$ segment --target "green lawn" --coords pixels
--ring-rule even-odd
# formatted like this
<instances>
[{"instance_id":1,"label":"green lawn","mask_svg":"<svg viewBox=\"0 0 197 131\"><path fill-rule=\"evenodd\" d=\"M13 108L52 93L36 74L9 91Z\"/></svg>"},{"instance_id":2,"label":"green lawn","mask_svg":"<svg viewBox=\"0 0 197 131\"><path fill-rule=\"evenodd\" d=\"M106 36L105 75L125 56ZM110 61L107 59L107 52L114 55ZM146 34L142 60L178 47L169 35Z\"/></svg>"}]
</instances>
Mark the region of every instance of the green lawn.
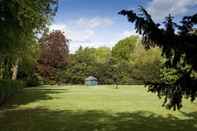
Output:
<instances>
[{"instance_id":1,"label":"green lawn","mask_svg":"<svg viewBox=\"0 0 197 131\"><path fill-rule=\"evenodd\" d=\"M184 101L184 106L181 111L169 111L162 107L162 101L158 99L155 95L146 92L145 88L141 86L121 86L120 89L114 89L113 86L99 86L95 87L75 86L42 86L44 87L26 89L17 96L10 99L4 106L0 108L0 131L197 131L197 103L192 103L189 101Z\"/></svg>"}]
</instances>

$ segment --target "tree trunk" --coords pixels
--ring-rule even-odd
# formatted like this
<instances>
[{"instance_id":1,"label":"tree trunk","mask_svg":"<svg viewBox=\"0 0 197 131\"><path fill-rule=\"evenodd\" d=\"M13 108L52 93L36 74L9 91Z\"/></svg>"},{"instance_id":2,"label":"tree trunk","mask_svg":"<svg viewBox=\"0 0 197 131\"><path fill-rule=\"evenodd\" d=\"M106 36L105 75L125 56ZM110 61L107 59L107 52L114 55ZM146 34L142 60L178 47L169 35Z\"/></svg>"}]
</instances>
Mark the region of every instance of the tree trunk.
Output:
<instances>
[{"instance_id":1,"label":"tree trunk","mask_svg":"<svg viewBox=\"0 0 197 131\"><path fill-rule=\"evenodd\" d=\"M3 60L2 69L2 79L11 79L12 73L11 65L9 60L10 59L6 58Z\"/></svg>"},{"instance_id":2,"label":"tree trunk","mask_svg":"<svg viewBox=\"0 0 197 131\"><path fill-rule=\"evenodd\" d=\"M12 80L16 80L17 79L18 67L19 59L16 59L16 61L14 65L13 63L12 70Z\"/></svg>"},{"instance_id":3,"label":"tree trunk","mask_svg":"<svg viewBox=\"0 0 197 131\"><path fill-rule=\"evenodd\" d=\"M3 79L3 72L4 74L3 69L3 65L4 64L0 63L0 79Z\"/></svg>"}]
</instances>

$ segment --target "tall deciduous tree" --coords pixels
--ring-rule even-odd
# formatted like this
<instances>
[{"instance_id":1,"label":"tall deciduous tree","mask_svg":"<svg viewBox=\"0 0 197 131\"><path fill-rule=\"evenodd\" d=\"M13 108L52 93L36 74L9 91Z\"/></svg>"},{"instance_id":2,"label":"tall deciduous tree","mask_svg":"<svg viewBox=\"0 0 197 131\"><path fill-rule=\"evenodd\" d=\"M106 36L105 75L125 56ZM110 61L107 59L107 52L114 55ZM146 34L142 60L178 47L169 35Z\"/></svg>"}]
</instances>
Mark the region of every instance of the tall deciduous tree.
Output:
<instances>
[{"instance_id":1,"label":"tall deciduous tree","mask_svg":"<svg viewBox=\"0 0 197 131\"><path fill-rule=\"evenodd\" d=\"M30 44L34 44L34 42L32 43L28 41L35 41L36 37L37 37L37 33L41 32L46 28L52 17L55 13L57 9L58 0L1 0L0 3L0 41L1 42L0 46L0 50L1 64L3 69L2 71L3 77L8 79L11 78L10 72L12 67L13 75L14 80L17 74L16 72L17 70L18 62L20 62L22 58L21 56L28 47Z\"/></svg>"},{"instance_id":2,"label":"tall deciduous tree","mask_svg":"<svg viewBox=\"0 0 197 131\"><path fill-rule=\"evenodd\" d=\"M65 64L66 66L68 62L68 56L69 52L68 45L68 41L64 35L63 32L57 30L57 31L52 32L48 35L44 36L41 40L41 51L38 68L41 74L44 78L51 79L55 79L56 75L57 69L64 68Z\"/></svg>"},{"instance_id":3,"label":"tall deciduous tree","mask_svg":"<svg viewBox=\"0 0 197 131\"><path fill-rule=\"evenodd\" d=\"M197 46L196 42L197 40L197 36L194 32L194 27L197 23L197 14L190 16L185 16L179 24L173 22L173 17L170 15L167 17L164 25L164 28L160 27L160 24L155 23L151 17L145 9L141 8L140 14L136 14L131 10L121 10L120 14L128 17L128 21L135 24L135 28L137 33L141 34L143 38L142 42L147 49L157 46L162 49L162 55L166 60L164 66L167 70L163 72L168 72L167 75L164 74L159 82L155 82L149 81L145 83L148 85L150 91L157 93L159 97L165 96L164 105L170 109L173 108L174 110L182 108L182 100L183 96L187 96L189 98L194 101L197 95L197 79L196 75L197 69ZM172 76L177 76L172 79L168 78ZM170 69L172 73L169 73Z\"/></svg>"},{"instance_id":4,"label":"tall deciduous tree","mask_svg":"<svg viewBox=\"0 0 197 131\"><path fill-rule=\"evenodd\" d=\"M131 36L129 37L128 37L124 39L119 41L112 49L112 56L120 60L122 60L129 61L131 57L133 52L134 52L134 50L138 43L139 38L137 37L139 36Z\"/></svg>"}]
</instances>

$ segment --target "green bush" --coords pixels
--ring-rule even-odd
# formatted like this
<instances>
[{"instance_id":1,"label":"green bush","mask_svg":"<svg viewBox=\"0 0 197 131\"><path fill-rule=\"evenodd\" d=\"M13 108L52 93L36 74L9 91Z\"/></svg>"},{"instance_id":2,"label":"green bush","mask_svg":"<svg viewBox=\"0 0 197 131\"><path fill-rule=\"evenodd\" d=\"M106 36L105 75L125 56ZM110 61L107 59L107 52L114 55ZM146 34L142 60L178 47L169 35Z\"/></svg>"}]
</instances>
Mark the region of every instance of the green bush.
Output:
<instances>
[{"instance_id":1,"label":"green bush","mask_svg":"<svg viewBox=\"0 0 197 131\"><path fill-rule=\"evenodd\" d=\"M25 86L24 82L20 81L6 80L0 80L0 105L4 103L10 96L12 96L23 88L25 87Z\"/></svg>"},{"instance_id":2,"label":"green bush","mask_svg":"<svg viewBox=\"0 0 197 131\"><path fill-rule=\"evenodd\" d=\"M27 87L32 87L39 86L43 84L43 79L39 74L35 73L31 75L30 75L25 79L22 80L25 81Z\"/></svg>"}]
</instances>

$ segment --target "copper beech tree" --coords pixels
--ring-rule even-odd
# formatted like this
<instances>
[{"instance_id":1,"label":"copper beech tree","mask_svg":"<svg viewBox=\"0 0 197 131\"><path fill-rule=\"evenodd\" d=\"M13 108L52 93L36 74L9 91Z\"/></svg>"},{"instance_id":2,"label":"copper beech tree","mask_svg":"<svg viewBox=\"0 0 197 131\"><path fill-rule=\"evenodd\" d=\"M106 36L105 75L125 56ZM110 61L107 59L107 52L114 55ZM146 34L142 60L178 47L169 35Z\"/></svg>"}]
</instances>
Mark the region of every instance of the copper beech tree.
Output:
<instances>
[{"instance_id":1,"label":"copper beech tree","mask_svg":"<svg viewBox=\"0 0 197 131\"><path fill-rule=\"evenodd\" d=\"M68 41L65 36L64 33L58 30L57 30L43 36L40 41L41 43L41 51L40 58L38 62L39 63L37 67L39 72L44 79L51 80L55 80L56 78L57 70L65 67L66 64L67 66L68 60L69 50L68 45Z\"/></svg>"}]
</instances>

